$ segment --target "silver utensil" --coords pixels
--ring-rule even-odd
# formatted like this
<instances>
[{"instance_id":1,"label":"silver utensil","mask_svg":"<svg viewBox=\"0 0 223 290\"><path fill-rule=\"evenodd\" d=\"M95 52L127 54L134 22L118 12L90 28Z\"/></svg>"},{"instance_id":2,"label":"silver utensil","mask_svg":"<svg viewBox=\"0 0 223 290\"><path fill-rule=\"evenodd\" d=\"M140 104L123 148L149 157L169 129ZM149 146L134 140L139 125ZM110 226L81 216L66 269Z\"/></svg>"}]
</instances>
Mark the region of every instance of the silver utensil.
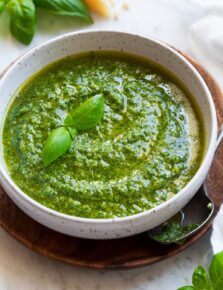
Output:
<instances>
[{"instance_id":1,"label":"silver utensil","mask_svg":"<svg viewBox=\"0 0 223 290\"><path fill-rule=\"evenodd\" d=\"M182 210L169 220L149 231L148 230L149 237L159 243L167 245L174 243L183 243L183 241L193 235L198 231L209 221L213 214L215 206L214 203L208 194L207 189L204 183L193 198L191 200ZM177 235L175 239L171 238L171 240L161 238L161 234L165 233L167 230L167 228L170 223L174 223L179 225L182 230L189 225L197 225L192 230L185 232L181 235ZM223 138L223 125L222 125L218 135L216 150L217 150Z\"/></svg>"}]
</instances>

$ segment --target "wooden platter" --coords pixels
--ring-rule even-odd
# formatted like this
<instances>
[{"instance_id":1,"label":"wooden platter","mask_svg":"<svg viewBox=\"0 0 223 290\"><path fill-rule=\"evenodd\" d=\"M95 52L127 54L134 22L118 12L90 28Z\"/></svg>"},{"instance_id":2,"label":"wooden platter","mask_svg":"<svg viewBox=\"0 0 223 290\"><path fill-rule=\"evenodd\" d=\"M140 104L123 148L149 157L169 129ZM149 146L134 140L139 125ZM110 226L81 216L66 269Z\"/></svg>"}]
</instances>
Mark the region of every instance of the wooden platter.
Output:
<instances>
[{"instance_id":1,"label":"wooden platter","mask_svg":"<svg viewBox=\"0 0 223 290\"><path fill-rule=\"evenodd\" d=\"M176 245L166 246L160 245L150 239L146 233L122 239L101 241L99 240L90 240L71 237L58 233L47 228L36 222L22 212L8 197L4 191L0 186L0 226L16 239L31 249L39 253L57 260L76 266L95 269L129 269L152 264L172 256L184 250L197 241L206 233L211 226L213 219L197 233L182 245ZM209 192L216 205L215 216L218 211L220 206L223 202L223 143L216 153L212 167L208 177L207 184ZM217 84L206 70L200 65L188 56L181 52L195 67L201 74L208 86L212 94L215 104L217 112L219 124L223 122L223 96Z\"/></svg>"}]
</instances>

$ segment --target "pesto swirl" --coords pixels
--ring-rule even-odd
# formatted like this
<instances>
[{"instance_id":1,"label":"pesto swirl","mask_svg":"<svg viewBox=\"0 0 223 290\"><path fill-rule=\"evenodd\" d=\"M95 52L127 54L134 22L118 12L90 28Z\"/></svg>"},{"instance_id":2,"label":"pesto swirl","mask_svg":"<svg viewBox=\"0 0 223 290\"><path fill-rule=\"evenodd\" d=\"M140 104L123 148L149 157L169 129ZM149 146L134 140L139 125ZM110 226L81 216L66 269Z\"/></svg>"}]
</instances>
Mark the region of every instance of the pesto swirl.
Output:
<instances>
[{"instance_id":1,"label":"pesto swirl","mask_svg":"<svg viewBox=\"0 0 223 290\"><path fill-rule=\"evenodd\" d=\"M190 97L175 80L143 60L130 56L108 53L92 53L62 60L49 66L30 79L17 93L6 117L3 135L4 155L9 171L13 179L24 192L45 206L70 215L91 218L101 218L122 217L139 213L159 205L179 192L189 181L193 177L200 165L203 148L203 135L202 122L196 109ZM62 126L67 113L73 110L88 98L97 94L103 94L105 104L103 117L100 125L90 130L81 132L76 138L67 154L63 156L46 168L42 164L41 153L44 142L52 129Z\"/></svg>"}]
</instances>

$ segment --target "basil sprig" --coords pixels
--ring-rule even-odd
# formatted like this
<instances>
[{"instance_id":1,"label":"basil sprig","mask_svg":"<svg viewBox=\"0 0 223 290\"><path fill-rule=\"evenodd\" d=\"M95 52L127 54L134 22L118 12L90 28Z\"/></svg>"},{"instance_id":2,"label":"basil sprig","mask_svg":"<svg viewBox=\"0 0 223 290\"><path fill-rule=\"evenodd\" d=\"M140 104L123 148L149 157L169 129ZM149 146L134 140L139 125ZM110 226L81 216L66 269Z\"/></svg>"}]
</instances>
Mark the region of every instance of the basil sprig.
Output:
<instances>
[{"instance_id":1,"label":"basil sprig","mask_svg":"<svg viewBox=\"0 0 223 290\"><path fill-rule=\"evenodd\" d=\"M88 21L88 22L92 22L92 19L90 15L87 7L83 1L81 0L34 0L35 5L47 11L58 15L69 16L76 16Z\"/></svg>"},{"instance_id":2,"label":"basil sprig","mask_svg":"<svg viewBox=\"0 0 223 290\"><path fill-rule=\"evenodd\" d=\"M24 44L29 44L32 40L36 30L36 8L40 8L54 14L65 16L73 16L78 17L89 23L92 23L92 19L90 15L89 11L83 0L0 0L0 15L4 9L8 10L10 17L10 29L13 36L18 40Z\"/></svg>"},{"instance_id":3,"label":"basil sprig","mask_svg":"<svg viewBox=\"0 0 223 290\"><path fill-rule=\"evenodd\" d=\"M72 144L72 140L74 140L78 133L78 132L89 129L93 128L99 124L103 115L104 111L104 99L103 95L99 94L92 97L87 100L72 112L68 114L64 122L64 126L53 130L49 135L44 145L42 152L42 159L45 166L49 165L67 152L70 148Z\"/></svg>"},{"instance_id":4,"label":"basil sprig","mask_svg":"<svg viewBox=\"0 0 223 290\"><path fill-rule=\"evenodd\" d=\"M11 34L21 42L25 44L29 44L32 40L36 29L36 21L35 6L32 0L9 0L7 3L7 7L11 18L10 25Z\"/></svg>"},{"instance_id":5,"label":"basil sprig","mask_svg":"<svg viewBox=\"0 0 223 290\"><path fill-rule=\"evenodd\" d=\"M220 252L213 257L211 264L209 268L209 276L205 269L201 266L198 266L195 270L192 278L193 286L187 286L179 288L178 290L223 290L223 252Z\"/></svg>"}]
</instances>

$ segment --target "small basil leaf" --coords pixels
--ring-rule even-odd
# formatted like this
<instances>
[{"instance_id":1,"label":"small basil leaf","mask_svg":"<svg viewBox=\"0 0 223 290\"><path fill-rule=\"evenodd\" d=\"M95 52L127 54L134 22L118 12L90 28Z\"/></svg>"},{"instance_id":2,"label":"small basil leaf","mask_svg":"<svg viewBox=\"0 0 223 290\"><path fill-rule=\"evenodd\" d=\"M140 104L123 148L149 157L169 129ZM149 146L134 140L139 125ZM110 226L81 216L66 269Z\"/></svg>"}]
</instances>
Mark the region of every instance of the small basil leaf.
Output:
<instances>
[{"instance_id":1,"label":"small basil leaf","mask_svg":"<svg viewBox=\"0 0 223 290\"><path fill-rule=\"evenodd\" d=\"M87 100L72 112L65 117L64 125L68 127L74 127L79 131L89 129L94 127L98 125L99 124L104 113L104 100L103 95L99 94L92 97Z\"/></svg>"},{"instance_id":2,"label":"small basil leaf","mask_svg":"<svg viewBox=\"0 0 223 290\"><path fill-rule=\"evenodd\" d=\"M71 135L67 128L61 127L52 131L48 137L44 145L42 153L42 158L45 166L47 166L60 157L66 153L69 149L71 147L72 141Z\"/></svg>"},{"instance_id":3,"label":"small basil leaf","mask_svg":"<svg viewBox=\"0 0 223 290\"><path fill-rule=\"evenodd\" d=\"M32 0L10 0L7 2L7 6L11 18L10 27L12 35L16 38L21 42L25 44L29 44L32 40L35 32L36 27L35 6Z\"/></svg>"},{"instance_id":4,"label":"small basil leaf","mask_svg":"<svg viewBox=\"0 0 223 290\"><path fill-rule=\"evenodd\" d=\"M5 0L0 0L0 15L2 13L5 7Z\"/></svg>"},{"instance_id":5,"label":"small basil leaf","mask_svg":"<svg viewBox=\"0 0 223 290\"><path fill-rule=\"evenodd\" d=\"M176 290L194 290L194 287L190 286L187 286L179 288ZM200 290L201 290L201 289L200 288Z\"/></svg>"},{"instance_id":6,"label":"small basil leaf","mask_svg":"<svg viewBox=\"0 0 223 290\"><path fill-rule=\"evenodd\" d=\"M36 6L41 8L47 11L58 15L69 16L75 16L80 17L88 21L88 22L92 22L92 19L90 15L87 7L83 1L81 0L34 0Z\"/></svg>"},{"instance_id":7,"label":"small basil leaf","mask_svg":"<svg viewBox=\"0 0 223 290\"><path fill-rule=\"evenodd\" d=\"M77 128L71 127L66 128L69 130L70 134L72 139L74 140L78 133L76 129Z\"/></svg>"},{"instance_id":8,"label":"small basil leaf","mask_svg":"<svg viewBox=\"0 0 223 290\"><path fill-rule=\"evenodd\" d=\"M208 290L212 289L211 287L211 283L207 273L203 267L202 266L198 266L195 270L193 274L193 278L192 279L193 285L195 290Z\"/></svg>"},{"instance_id":9,"label":"small basil leaf","mask_svg":"<svg viewBox=\"0 0 223 290\"><path fill-rule=\"evenodd\" d=\"M217 254L213 257L209 270L209 273L213 288L216 290L223 290L223 252L221 252Z\"/></svg>"}]
</instances>

